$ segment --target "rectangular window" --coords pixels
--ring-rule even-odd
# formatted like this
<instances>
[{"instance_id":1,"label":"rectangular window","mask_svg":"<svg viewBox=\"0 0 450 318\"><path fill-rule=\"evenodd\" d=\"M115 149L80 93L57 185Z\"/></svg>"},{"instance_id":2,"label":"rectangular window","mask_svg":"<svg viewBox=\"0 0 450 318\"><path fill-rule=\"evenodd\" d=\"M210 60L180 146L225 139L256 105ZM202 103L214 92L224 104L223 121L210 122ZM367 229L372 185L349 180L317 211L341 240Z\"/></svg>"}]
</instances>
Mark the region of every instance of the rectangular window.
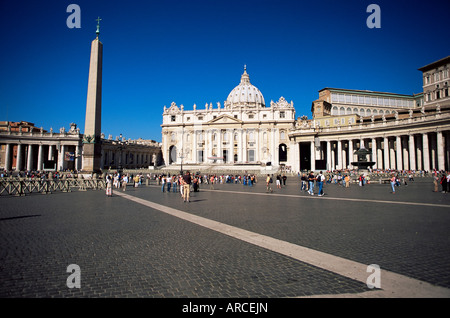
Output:
<instances>
[{"instance_id":1,"label":"rectangular window","mask_svg":"<svg viewBox=\"0 0 450 318\"><path fill-rule=\"evenodd\" d=\"M332 93L331 96L332 102L338 102L338 97L336 93Z\"/></svg>"},{"instance_id":2,"label":"rectangular window","mask_svg":"<svg viewBox=\"0 0 450 318\"><path fill-rule=\"evenodd\" d=\"M175 115L171 115L171 122L175 122L176 120L176 116Z\"/></svg>"},{"instance_id":3,"label":"rectangular window","mask_svg":"<svg viewBox=\"0 0 450 318\"><path fill-rule=\"evenodd\" d=\"M248 161L251 162L255 161L255 151L251 149L249 150L248 151Z\"/></svg>"},{"instance_id":4,"label":"rectangular window","mask_svg":"<svg viewBox=\"0 0 450 318\"><path fill-rule=\"evenodd\" d=\"M284 111L280 111L280 118L285 118L285 112Z\"/></svg>"}]
</instances>

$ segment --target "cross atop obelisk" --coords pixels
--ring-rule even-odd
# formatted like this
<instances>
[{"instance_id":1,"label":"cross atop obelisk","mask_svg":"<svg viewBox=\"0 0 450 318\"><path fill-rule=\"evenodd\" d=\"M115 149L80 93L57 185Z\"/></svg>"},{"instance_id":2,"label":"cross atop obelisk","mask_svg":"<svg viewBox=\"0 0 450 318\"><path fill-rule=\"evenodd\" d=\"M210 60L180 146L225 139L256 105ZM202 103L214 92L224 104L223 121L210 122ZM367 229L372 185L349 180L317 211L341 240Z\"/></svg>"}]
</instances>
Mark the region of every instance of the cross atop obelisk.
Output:
<instances>
[{"instance_id":1,"label":"cross atop obelisk","mask_svg":"<svg viewBox=\"0 0 450 318\"><path fill-rule=\"evenodd\" d=\"M97 31L96 29L97 39L100 33L100 21L103 20L99 17L96 19L97 23Z\"/></svg>"},{"instance_id":2,"label":"cross atop obelisk","mask_svg":"<svg viewBox=\"0 0 450 318\"><path fill-rule=\"evenodd\" d=\"M101 19L97 18L97 25L96 38L92 41L91 48L89 75L86 109L85 128L83 139L83 165L82 170L86 172L100 172L101 164L101 109L102 87L102 52L103 46L98 38L99 32L99 23Z\"/></svg>"}]
</instances>

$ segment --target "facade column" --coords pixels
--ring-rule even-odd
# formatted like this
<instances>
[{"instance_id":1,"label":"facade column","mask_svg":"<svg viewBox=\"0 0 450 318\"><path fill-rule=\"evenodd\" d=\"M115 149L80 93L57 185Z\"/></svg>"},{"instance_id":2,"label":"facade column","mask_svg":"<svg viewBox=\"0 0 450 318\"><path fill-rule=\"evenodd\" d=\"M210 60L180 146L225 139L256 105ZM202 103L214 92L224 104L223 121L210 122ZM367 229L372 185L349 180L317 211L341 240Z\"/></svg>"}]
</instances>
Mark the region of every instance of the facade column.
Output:
<instances>
[{"instance_id":1,"label":"facade column","mask_svg":"<svg viewBox=\"0 0 450 318\"><path fill-rule=\"evenodd\" d=\"M437 134L437 151L438 165L437 170L445 170L445 161L444 152L445 144L442 131L438 131Z\"/></svg>"},{"instance_id":2,"label":"facade column","mask_svg":"<svg viewBox=\"0 0 450 318\"><path fill-rule=\"evenodd\" d=\"M12 145L8 143L6 145L6 152L5 165L5 169L7 172L12 170Z\"/></svg>"},{"instance_id":3,"label":"facade column","mask_svg":"<svg viewBox=\"0 0 450 318\"><path fill-rule=\"evenodd\" d=\"M41 144L39 144L38 149L38 155L37 170L39 171L43 170L43 145Z\"/></svg>"},{"instance_id":4,"label":"facade column","mask_svg":"<svg viewBox=\"0 0 450 318\"><path fill-rule=\"evenodd\" d=\"M193 131L193 136L192 141L193 139L193 144L191 148L193 152L192 155L192 159L194 164L198 163L197 143L197 131Z\"/></svg>"},{"instance_id":5,"label":"facade column","mask_svg":"<svg viewBox=\"0 0 450 318\"><path fill-rule=\"evenodd\" d=\"M276 130L277 129L273 128L271 130L271 143L272 149L271 154L272 166L276 166L276 148L275 144L276 144L275 138Z\"/></svg>"},{"instance_id":6,"label":"facade column","mask_svg":"<svg viewBox=\"0 0 450 318\"><path fill-rule=\"evenodd\" d=\"M315 140L311 141L310 147L311 151L311 171L315 171L316 167L315 169L315 146L314 141Z\"/></svg>"},{"instance_id":7,"label":"facade column","mask_svg":"<svg viewBox=\"0 0 450 318\"><path fill-rule=\"evenodd\" d=\"M390 155L389 145L389 141L388 137L384 137L383 143L384 153L384 170L386 170L390 168L389 153Z\"/></svg>"},{"instance_id":8,"label":"facade column","mask_svg":"<svg viewBox=\"0 0 450 318\"><path fill-rule=\"evenodd\" d=\"M247 162L247 144L248 146L247 139L247 130L245 129L243 129L242 138L243 147L242 150L243 153L242 154L243 162Z\"/></svg>"},{"instance_id":9,"label":"facade column","mask_svg":"<svg viewBox=\"0 0 450 318\"><path fill-rule=\"evenodd\" d=\"M230 163L234 163L234 138L235 132L234 130L230 130L229 135L229 161Z\"/></svg>"},{"instance_id":10,"label":"facade column","mask_svg":"<svg viewBox=\"0 0 450 318\"><path fill-rule=\"evenodd\" d=\"M410 167L408 167L412 170L416 170L416 153L415 148L416 150L414 136L412 133L410 136L409 134L409 151Z\"/></svg>"},{"instance_id":11,"label":"facade column","mask_svg":"<svg viewBox=\"0 0 450 318\"><path fill-rule=\"evenodd\" d=\"M254 155L255 159L256 162L260 161L260 152L259 148L260 144L260 137L259 128L256 128L254 133L255 137L255 157Z\"/></svg>"},{"instance_id":12,"label":"facade column","mask_svg":"<svg viewBox=\"0 0 450 318\"><path fill-rule=\"evenodd\" d=\"M293 145L292 143L293 150L293 154L292 167L295 169L294 172L296 171L300 172L300 145L299 143L294 141Z\"/></svg>"},{"instance_id":13,"label":"facade column","mask_svg":"<svg viewBox=\"0 0 450 318\"><path fill-rule=\"evenodd\" d=\"M402 159L402 140L401 136L397 136L396 139L396 146L397 164L397 170L403 170Z\"/></svg>"},{"instance_id":14,"label":"facade column","mask_svg":"<svg viewBox=\"0 0 450 318\"><path fill-rule=\"evenodd\" d=\"M219 157L223 157L222 146L222 131L220 128L217 132L217 151L216 156ZM222 163L224 162L222 158Z\"/></svg>"},{"instance_id":15,"label":"facade column","mask_svg":"<svg viewBox=\"0 0 450 318\"><path fill-rule=\"evenodd\" d=\"M279 130L277 129L275 129L274 134L275 143L274 146L275 151L275 155L274 159L276 167L277 165L278 167L280 163L279 160L279 154L278 150L279 142Z\"/></svg>"}]
</instances>

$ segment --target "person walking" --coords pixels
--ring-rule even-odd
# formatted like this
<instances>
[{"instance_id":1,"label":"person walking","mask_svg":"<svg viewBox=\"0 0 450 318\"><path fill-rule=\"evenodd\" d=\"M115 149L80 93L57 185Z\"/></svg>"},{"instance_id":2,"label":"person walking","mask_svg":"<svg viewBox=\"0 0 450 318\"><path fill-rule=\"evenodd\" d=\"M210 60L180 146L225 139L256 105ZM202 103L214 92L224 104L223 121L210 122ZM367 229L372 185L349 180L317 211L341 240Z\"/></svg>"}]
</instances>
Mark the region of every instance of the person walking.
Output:
<instances>
[{"instance_id":1,"label":"person walking","mask_svg":"<svg viewBox=\"0 0 450 318\"><path fill-rule=\"evenodd\" d=\"M123 191L126 191L127 186L128 182L128 175L124 175L122 179L122 187Z\"/></svg>"},{"instance_id":2,"label":"person walking","mask_svg":"<svg viewBox=\"0 0 450 318\"><path fill-rule=\"evenodd\" d=\"M433 177L434 188L434 192L438 192L439 177L435 174Z\"/></svg>"},{"instance_id":3,"label":"person walking","mask_svg":"<svg viewBox=\"0 0 450 318\"><path fill-rule=\"evenodd\" d=\"M390 180L391 185L392 189L392 193L395 194L396 179L395 175L392 175L391 179Z\"/></svg>"},{"instance_id":4,"label":"person walking","mask_svg":"<svg viewBox=\"0 0 450 318\"><path fill-rule=\"evenodd\" d=\"M447 178L444 172L441 177L441 181L440 182L442 186L442 193L447 193Z\"/></svg>"},{"instance_id":5,"label":"person walking","mask_svg":"<svg viewBox=\"0 0 450 318\"><path fill-rule=\"evenodd\" d=\"M314 185L315 177L313 172L312 170L309 174L308 178L309 188L308 192L310 195L314 195Z\"/></svg>"},{"instance_id":6,"label":"person walking","mask_svg":"<svg viewBox=\"0 0 450 318\"><path fill-rule=\"evenodd\" d=\"M273 179L269 176L271 175L267 174L266 183L266 191L269 192L273 192L272 187L271 189L270 183L274 182L273 181Z\"/></svg>"},{"instance_id":7,"label":"person walking","mask_svg":"<svg viewBox=\"0 0 450 318\"><path fill-rule=\"evenodd\" d=\"M319 189L319 191L318 196L322 196L324 195L323 190L323 183L325 179L325 177L322 173L322 171L320 171L316 179Z\"/></svg>"},{"instance_id":8,"label":"person walking","mask_svg":"<svg viewBox=\"0 0 450 318\"><path fill-rule=\"evenodd\" d=\"M301 191L307 190L307 180L306 175L304 172L301 177Z\"/></svg>"},{"instance_id":9,"label":"person walking","mask_svg":"<svg viewBox=\"0 0 450 318\"><path fill-rule=\"evenodd\" d=\"M110 175L109 174L106 178L106 196L111 197L112 197L112 193L113 181Z\"/></svg>"},{"instance_id":10,"label":"person walking","mask_svg":"<svg viewBox=\"0 0 450 318\"><path fill-rule=\"evenodd\" d=\"M276 185L278 189L281 189L281 179L280 175L277 175L276 180Z\"/></svg>"},{"instance_id":11,"label":"person walking","mask_svg":"<svg viewBox=\"0 0 450 318\"><path fill-rule=\"evenodd\" d=\"M165 188L166 178L164 175L161 177L161 185L162 183L161 191L164 192L165 192Z\"/></svg>"},{"instance_id":12,"label":"person walking","mask_svg":"<svg viewBox=\"0 0 450 318\"><path fill-rule=\"evenodd\" d=\"M183 177L184 184L183 187L183 196L184 202L190 202L190 188L192 179L189 171L187 171L185 175Z\"/></svg>"}]
</instances>

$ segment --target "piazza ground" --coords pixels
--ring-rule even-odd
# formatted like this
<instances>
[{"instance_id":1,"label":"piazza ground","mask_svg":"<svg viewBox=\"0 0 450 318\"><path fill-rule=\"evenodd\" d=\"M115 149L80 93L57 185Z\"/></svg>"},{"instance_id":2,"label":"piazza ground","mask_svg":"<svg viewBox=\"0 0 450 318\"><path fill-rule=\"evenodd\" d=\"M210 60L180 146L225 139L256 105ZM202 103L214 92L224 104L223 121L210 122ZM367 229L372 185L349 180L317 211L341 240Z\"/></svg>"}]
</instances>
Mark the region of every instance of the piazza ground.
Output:
<instances>
[{"instance_id":1,"label":"piazza ground","mask_svg":"<svg viewBox=\"0 0 450 318\"><path fill-rule=\"evenodd\" d=\"M160 187L154 184L137 188L129 187L126 192L115 191L113 197L106 197L105 191L74 191L69 193L33 194L22 197L0 197L0 297L79 297L222 298L343 297L450 297L450 194L435 193L430 179L420 179L401 186L392 195L390 185L372 184L361 187L353 184L349 189L333 184L324 185L325 197L312 196L300 191L298 178L290 177L285 187L267 194L262 180L252 187L236 184L219 184L210 189L209 185L201 186L200 192L191 192L191 202L185 203L178 192L162 193ZM380 288L369 289L365 280L371 273L364 270L372 263L381 267ZM81 288L67 288L67 266L77 264L80 269ZM348 274L345 267L357 266L362 265L365 273Z\"/></svg>"}]
</instances>

